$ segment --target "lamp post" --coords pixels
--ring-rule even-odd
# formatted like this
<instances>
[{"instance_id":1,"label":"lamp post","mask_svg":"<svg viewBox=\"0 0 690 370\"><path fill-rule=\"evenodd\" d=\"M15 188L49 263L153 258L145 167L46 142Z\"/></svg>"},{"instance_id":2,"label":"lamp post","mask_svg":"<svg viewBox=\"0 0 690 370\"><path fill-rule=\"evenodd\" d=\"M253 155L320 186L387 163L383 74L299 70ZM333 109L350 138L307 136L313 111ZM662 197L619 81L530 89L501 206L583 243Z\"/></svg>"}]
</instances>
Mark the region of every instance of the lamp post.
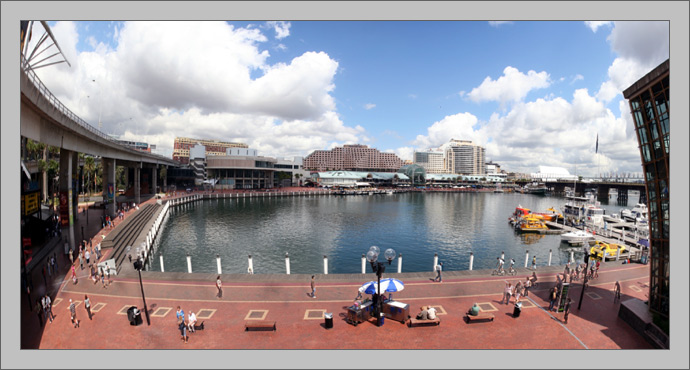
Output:
<instances>
[{"instance_id":1,"label":"lamp post","mask_svg":"<svg viewBox=\"0 0 690 370\"><path fill-rule=\"evenodd\" d=\"M147 325L151 326L150 325L150 320L147 308L141 275L141 270L143 267L143 262L139 253L139 246L137 249L137 259L133 262L134 267L138 272L141 290L144 307L145 316L146 316Z\"/></svg>"},{"instance_id":2,"label":"lamp post","mask_svg":"<svg viewBox=\"0 0 690 370\"><path fill-rule=\"evenodd\" d=\"M372 246L366 255L367 260L369 261L373 271L376 273L377 279L377 293L375 294L374 305L374 314L377 320L377 326L381 326L381 319L383 300L381 297L380 284L382 274L385 270L385 266L383 262L377 262L380 250L377 246ZM396 255L395 249L389 248L384 252L384 256L388 261L389 266Z\"/></svg>"},{"instance_id":3,"label":"lamp post","mask_svg":"<svg viewBox=\"0 0 690 370\"><path fill-rule=\"evenodd\" d=\"M587 279L589 267L589 260L593 258L597 258L595 254L585 254L585 260L586 266L584 272L584 279L581 291L580 299L578 305L578 310L580 310L582 304L585 287L587 286L588 279Z\"/></svg>"}]
</instances>

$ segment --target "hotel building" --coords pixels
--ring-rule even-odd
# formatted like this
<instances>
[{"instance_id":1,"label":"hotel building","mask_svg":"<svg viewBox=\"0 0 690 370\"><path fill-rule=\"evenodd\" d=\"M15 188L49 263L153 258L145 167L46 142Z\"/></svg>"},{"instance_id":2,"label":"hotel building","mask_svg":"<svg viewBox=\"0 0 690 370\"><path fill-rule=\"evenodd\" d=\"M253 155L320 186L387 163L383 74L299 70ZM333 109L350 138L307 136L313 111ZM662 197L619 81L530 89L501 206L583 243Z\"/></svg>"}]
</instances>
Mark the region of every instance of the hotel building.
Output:
<instances>
[{"instance_id":1,"label":"hotel building","mask_svg":"<svg viewBox=\"0 0 690 370\"><path fill-rule=\"evenodd\" d=\"M248 145L243 143L228 142L224 142L216 140L200 139L181 137L176 137L174 141L173 160L176 160L183 164L189 164L190 150L195 145L199 144L205 147L206 154L211 155L225 155L227 148L248 148Z\"/></svg>"},{"instance_id":2,"label":"hotel building","mask_svg":"<svg viewBox=\"0 0 690 370\"><path fill-rule=\"evenodd\" d=\"M376 149L363 145L355 144L357 145L346 145L328 150L317 150L308 155L304 160L304 166L305 170L316 171L348 171L371 172L396 172L403 164L402 160L393 153L383 153Z\"/></svg>"}]
</instances>

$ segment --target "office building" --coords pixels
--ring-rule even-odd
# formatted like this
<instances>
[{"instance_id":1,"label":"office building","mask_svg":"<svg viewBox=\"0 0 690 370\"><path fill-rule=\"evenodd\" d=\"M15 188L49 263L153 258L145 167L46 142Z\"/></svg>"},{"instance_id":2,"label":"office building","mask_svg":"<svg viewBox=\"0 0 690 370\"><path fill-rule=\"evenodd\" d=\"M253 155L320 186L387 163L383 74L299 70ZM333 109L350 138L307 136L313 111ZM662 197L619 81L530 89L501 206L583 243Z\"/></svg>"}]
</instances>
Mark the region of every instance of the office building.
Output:
<instances>
[{"instance_id":1,"label":"office building","mask_svg":"<svg viewBox=\"0 0 690 370\"><path fill-rule=\"evenodd\" d=\"M229 142L224 142L216 140L200 139L181 137L176 137L174 141L173 160L177 160L183 164L189 164L190 148L198 144L204 146L207 155L225 155L227 148L248 148L248 145L243 143Z\"/></svg>"},{"instance_id":2,"label":"office building","mask_svg":"<svg viewBox=\"0 0 690 370\"><path fill-rule=\"evenodd\" d=\"M396 172L403 164L402 160L394 153L383 153L376 149L363 145L355 144L357 145L346 145L328 150L317 150L308 155L304 160L304 170L323 172L324 171L348 171L371 172Z\"/></svg>"}]
</instances>

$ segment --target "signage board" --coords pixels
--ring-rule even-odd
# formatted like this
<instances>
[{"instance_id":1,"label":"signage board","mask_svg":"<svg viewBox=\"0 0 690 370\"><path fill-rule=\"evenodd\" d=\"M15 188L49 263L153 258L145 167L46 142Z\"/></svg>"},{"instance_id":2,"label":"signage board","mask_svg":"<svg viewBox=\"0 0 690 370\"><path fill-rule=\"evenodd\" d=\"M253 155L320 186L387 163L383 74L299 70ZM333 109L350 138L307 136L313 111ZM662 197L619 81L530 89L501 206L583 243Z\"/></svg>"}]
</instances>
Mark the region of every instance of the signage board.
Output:
<instances>
[{"instance_id":1,"label":"signage board","mask_svg":"<svg viewBox=\"0 0 690 370\"><path fill-rule=\"evenodd\" d=\"M69 224L69 213L68 196L68 192L64 191L61 191L60 194L59 200L60 218L61 226L68 226Z\"/></svg>"},{"instance_id":2,"label":"signage board","mask_svg":"<svg viewBox=\"0 0 690 370\"><path fill-rule=\"evenodd\" d=\"M22 195L22 210L24 215L30 215L39 211L39 192L35 192L31 193Z\"/></svg>"}]
</instances>

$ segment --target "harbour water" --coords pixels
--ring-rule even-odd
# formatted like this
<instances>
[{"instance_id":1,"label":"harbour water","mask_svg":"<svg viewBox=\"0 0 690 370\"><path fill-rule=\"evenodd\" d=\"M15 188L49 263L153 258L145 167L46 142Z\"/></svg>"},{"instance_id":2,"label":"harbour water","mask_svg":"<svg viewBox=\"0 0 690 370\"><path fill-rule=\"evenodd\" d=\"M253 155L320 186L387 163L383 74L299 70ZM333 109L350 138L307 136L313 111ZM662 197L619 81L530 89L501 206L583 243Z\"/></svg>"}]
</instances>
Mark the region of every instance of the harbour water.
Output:
<instances>
[{"instance_id":1,"label":"harbour water","mask_svg":"<svg viewBox=\"0 0 690 370\"><path fill-rule=\"evenodd\" d=\"M160 272L160 255L163 254L165 271L187 272L187 253L191 256L193 272L214 273L218 270L216 255L221 257L222 273L247 273L248 255L252 256L254 273L286 273L285 254L289 252L291 273L323 273L324 255L328 257L328 273L361 273L361 256L374 244L380 248L382 261L384 251L390 247L403 256L402 272L432 271L434 256L436 252L446 271L469 269L470 251L474 254L473 270L494 268L498 256L505 251L506 261L514 257L517 266L525 266L525 253L529 250L529 264L536 254L538 267L546 265L552 249L552 264L565 264L570 256L570 246L560 242L560 235L517 234L508 224L508 218L518 204L540 213L551 207L559 210L565 199L561 197L510 193L407 193L393 195L218 199L200 201L173 208L155 243L155 249L149 260L148 269ZM615 196L606 204L601 204L607 214L616 213L635 204L638 198L629 197L628 207L617 206ZM397 271L397 258L387 268L388 273ZM576 247L575 259L581 260L583 253ZM365 270L372 272L368 262Z\"/></svg>"}]
</instances>

